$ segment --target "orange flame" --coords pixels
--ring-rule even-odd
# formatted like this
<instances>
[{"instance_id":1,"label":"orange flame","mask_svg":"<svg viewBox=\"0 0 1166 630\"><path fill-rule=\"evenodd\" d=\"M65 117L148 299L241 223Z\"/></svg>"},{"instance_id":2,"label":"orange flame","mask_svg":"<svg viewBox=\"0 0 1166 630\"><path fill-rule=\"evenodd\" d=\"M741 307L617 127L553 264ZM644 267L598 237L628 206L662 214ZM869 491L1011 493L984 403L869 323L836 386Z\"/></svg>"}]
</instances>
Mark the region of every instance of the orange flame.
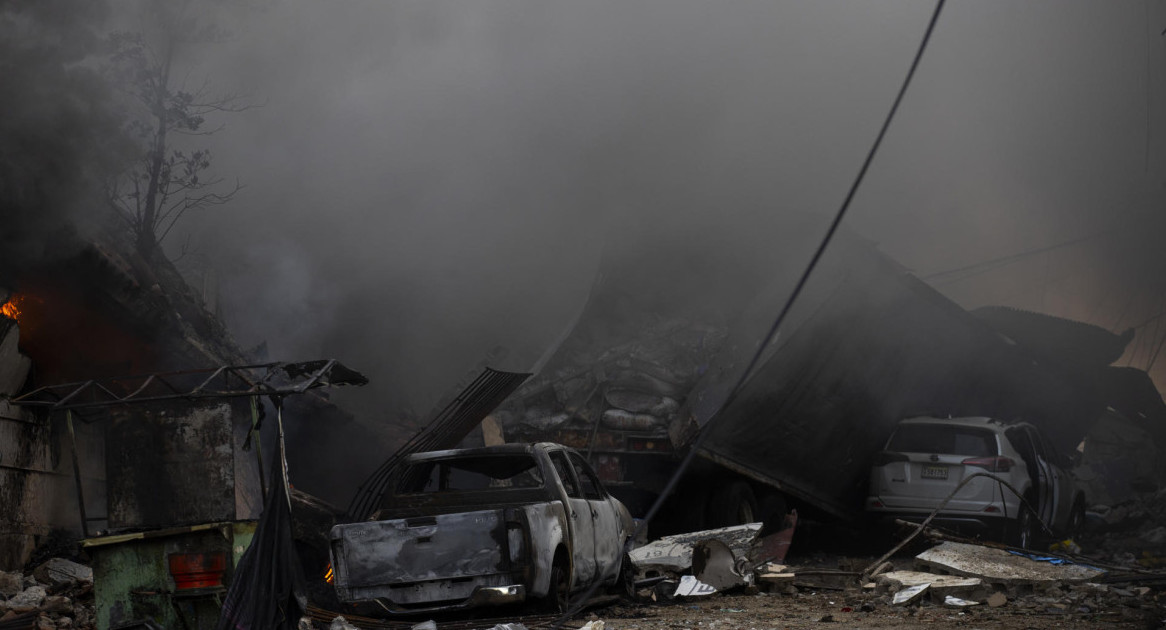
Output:
<instances>
[{"instance_id":1,"label":"orange flame","mask_svg":"<svg viewBox=\"0 0 1166 630\"><path fill-rule=\"evenodd\" d=\"M332 583L334 579L334 572L331 564L329 563L327 567L327 570L324 576L324 580L328 583Z\"/></svg>"},{"instance_id":2,"label":"orange flame","mask_svg":"<svg viewBox=\"0 0 1166 630\"><path fill-rule=\"evenodd\" d=\"M21 313L20 302L22 301L21 296L13 295L4 303L0 307L0 314L10 319L19 321Z\"/></svg>"}]
</instances>

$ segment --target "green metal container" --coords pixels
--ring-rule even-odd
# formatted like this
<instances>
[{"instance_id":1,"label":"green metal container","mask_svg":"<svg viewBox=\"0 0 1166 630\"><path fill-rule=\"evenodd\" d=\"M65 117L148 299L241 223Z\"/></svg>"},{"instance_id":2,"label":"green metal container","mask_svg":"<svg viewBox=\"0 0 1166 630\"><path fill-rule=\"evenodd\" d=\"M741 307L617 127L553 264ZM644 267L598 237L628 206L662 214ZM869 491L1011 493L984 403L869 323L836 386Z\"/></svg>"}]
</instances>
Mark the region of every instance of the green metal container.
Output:
<instances>
[{"instance_id":1,"label":"green metal container","mask_svg":"<svg viewBox=\"0 0 1166 630\"><path fill-rule=\"evenodd\" d=\"M93 563L97 630L114 630L120 628L149 628L148 621L166 629L212 630L219 616L222 598L240 558L251 542L257 526L256 520L212 523L91 538L82 542ZM203 558L223 559L222 572L191 573L189 563Z\"/></svg>"}]
</instances>

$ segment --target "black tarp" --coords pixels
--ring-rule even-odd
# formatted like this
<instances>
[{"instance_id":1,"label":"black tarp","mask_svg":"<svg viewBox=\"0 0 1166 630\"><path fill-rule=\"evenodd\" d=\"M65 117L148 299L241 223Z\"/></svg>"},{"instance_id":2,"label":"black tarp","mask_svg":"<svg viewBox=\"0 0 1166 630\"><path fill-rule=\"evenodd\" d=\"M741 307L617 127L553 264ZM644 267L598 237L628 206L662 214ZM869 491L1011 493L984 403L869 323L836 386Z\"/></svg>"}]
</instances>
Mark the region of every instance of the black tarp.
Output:
<instances>
[{"instance_id":1,"label":"black tarp","mask_svg":"<svg viewBox=\"0 0 1166 630\"><path fill-rule=\"evenodd\" d=\"M283 439L268 478L272 480L254 538L237 565L228 591L224 600L216 630L263 630L294 629L306 610L305 583L292 535L292 518L288 494Z\"/></svg>"}]
</instances>

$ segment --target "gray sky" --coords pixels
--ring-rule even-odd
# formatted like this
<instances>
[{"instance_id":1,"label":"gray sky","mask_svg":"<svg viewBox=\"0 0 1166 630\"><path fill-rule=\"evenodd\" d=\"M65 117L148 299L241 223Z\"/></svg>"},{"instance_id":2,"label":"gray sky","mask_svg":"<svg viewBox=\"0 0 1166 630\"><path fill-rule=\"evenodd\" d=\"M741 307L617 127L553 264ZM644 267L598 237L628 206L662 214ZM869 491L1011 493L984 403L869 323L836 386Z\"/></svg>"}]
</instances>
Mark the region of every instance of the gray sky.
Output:
<instances>
[{"instance_id":1,"label":"gray sky","mask_svg":"<svg viewBox=\"0 0 1166 630\"><path fill-rule=\"evenodd\" d=\"M781 246L782 224L794 213L815 213L825 223L844 197L910 62L934 4L922 1L511 1L273 0L258 10L230 17L231 42L193 50L191 77L206 75L223 90L250 92L267 105L225 119L227 131L210 138L218 170L247 184L235 203L187 222L201 251L224 269L222 289L227 318L244 344L267 339L276 358L334 356L368 372L375 382L354 401L367 410L408 403L421 410L495 344L509 347L514 368L527 367L565 326L584 299L605 240L617 233L665 256L675 234L709 234L764 230ZM913 85L852 209L847 223L922 277L1088 236L1087 240L967 277L962 273L935 278L936 287L967 307L1004 304L1092 321L1113 330L1135 325L1164 308L1162 165L1166 12L1160 1L1025 1L951 0Z\"/></svg>"}]
</instances>

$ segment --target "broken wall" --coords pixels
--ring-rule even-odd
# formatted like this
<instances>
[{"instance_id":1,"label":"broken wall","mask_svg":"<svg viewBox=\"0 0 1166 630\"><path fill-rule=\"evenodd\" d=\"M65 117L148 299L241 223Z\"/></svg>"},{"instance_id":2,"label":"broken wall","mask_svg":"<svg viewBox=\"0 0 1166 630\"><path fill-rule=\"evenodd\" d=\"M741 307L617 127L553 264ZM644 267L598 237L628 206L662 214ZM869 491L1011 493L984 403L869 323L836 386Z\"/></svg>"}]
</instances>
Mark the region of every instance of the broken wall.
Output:
<instances>
[{"instance_id":1,"label":"broken wall","mask_svg":"<svg viewBox=\"0 0 1166 630\"><path fill-rule=\"evenodd\" d=\"M255 453L241 450L250 426L249 405L244 398L231 401L201 402L177 401L139 405L112 410L105 429L109 502L109 525L110 529L153 528L257 518L260 501Z\"/></svg>"},{"instance_id":2,"label":"broken wall","mask_svg":"<svg viewBox=\"0 0 1166 630\"><path fill-rule=\"evenodd\" d=\"M62 418L50 419L9 404L5 397L19 393L27 378L32 363L18 351L19 329L15 322L0 316L0 507L0 570L20 569L37 545L54 530L63 529L78 534L82 531L66 428ZM104 514L104 465L100 438L89 427L77 426L78 439L88 445L78 453L84 471L90 472L81 479L87 493L87 513L97 518ZM101 527L100 520L90 524ZM0 293L0 302L7 296Z\"/></svg>"}]
</instances>

